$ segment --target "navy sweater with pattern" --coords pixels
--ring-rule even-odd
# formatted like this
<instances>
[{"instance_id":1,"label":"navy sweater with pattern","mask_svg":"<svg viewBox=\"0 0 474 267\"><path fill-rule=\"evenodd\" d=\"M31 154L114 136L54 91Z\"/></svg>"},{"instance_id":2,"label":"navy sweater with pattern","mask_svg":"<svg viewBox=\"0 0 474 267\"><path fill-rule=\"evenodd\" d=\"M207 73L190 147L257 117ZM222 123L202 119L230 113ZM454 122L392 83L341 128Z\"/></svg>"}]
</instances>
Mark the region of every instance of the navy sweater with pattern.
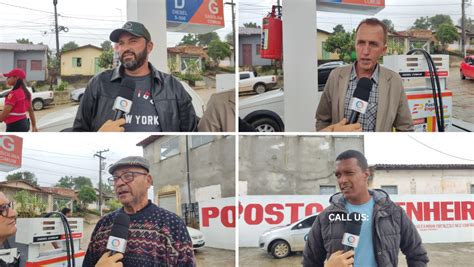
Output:
<instances>
[{"instance_id":1,"label":"navy sweater with pattern","mask_svg":"<svg viewBox=\"0 0 474 267\"><path fill-rule=\"evenodd\" d=\"M147 206L135 214L130 215L130 224L128 241L122 262L124 267L173 266L195 266L195 262L192 243L184 221L175 214L159 207L150 201ZM95 265L103 254L107 251L106 247L110 232L117 214L125 212L122 208L108 214L99 220L92 234L88 249L83 262L83 267L91 267Z\"/></svg>"}]
</instances>

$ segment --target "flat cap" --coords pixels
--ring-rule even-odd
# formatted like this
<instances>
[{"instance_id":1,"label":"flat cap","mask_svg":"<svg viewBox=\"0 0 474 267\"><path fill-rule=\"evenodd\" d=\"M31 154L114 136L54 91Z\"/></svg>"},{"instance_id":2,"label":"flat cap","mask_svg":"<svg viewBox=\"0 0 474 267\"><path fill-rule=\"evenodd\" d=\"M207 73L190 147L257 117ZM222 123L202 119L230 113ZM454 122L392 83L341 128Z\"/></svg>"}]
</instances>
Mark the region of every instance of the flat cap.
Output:
<instances>
[{"instance_id":1,"label":"flat cap","mask_svg":"<svg viewBox=\"0 0 474 267\"><path fill-rule=\"evenodd\" d=\"M143 157L137 156L130 156L121 159L112 165L108 170L110 174L114 174L112 173L119 168L124 167L140 167L146 169L148 173L149 171L150 165L148 161Z\"/></svg>"}]
</instances>

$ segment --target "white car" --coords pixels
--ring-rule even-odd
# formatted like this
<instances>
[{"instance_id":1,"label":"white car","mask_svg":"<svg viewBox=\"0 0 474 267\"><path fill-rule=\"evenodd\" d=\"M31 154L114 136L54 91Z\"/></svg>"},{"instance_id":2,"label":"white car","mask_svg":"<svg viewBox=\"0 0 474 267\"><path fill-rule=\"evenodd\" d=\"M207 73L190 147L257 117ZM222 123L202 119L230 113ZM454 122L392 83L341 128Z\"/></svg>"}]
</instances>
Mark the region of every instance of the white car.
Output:
<instances>
[{"instance_id":1,"label":"white car","mask_svg":"<svg viewBox=\"0 0 474 267\"><path fill-rule=\"evenodd\" d=\"M39 131L46 132L51 132L68 131L72 128L73 124L79 105L75 105L58 111L47 114L40 118L37 123L37 127ZM202 117L204 110L204 105L202 100L198 94L185 82L181 82L186 91L192 98L192 103L195 110L197 116L200 118Z\"/></svg>"},{"instance_id":2,"label":"white car","mask_svg":"<svg viewBox=\"0 0 474 267\"><path fill-rule=\"evenodd\" d=\"M78 88L80 89L76 89L72 91L71 91L70 95L70 99L74 102L80 102L85 91L85 88Z\"/></svg>"},{"instance_id":3,"label":"white car","mask_svg":"<svg viewBox=\"0 0 474 267\"><path fill-rule=\"evenodd\" d=\"M33 88L28 87L28 90L31 92L32 96L32 106L35 111L37 111L43 109L45 105L46 106L52 104L54 100L54 92L52 91L42 91L34 92ZM5 101L5 98L11 90L12 89L8 89L3 91L0 93L0 110L3 110Z\"/></svg>"},{"instance_id":4,"label":"white car","mask_svg":"<svg viewBox=\"0 0 474 267\"><path fill-rule=\"evenodd\" d=\"M204 236L202 232L196 229L189 227L187 227L188 232L192 240L193 245L193 249L197 249L201 248L205 246L205 240Z\"/></svg>"},{"instance_id":5,"label":"white car","mask_svg":"<svg viewBox=\"0 0 474 267\"><path fill-rule=\"evenodd\" d=\"M286 257L292 252L303 251L311 227L317 216L316 214L304 218L294 223L283 226L276 227L266 231L259 238L259 247L276 258L279 259Z\"/></svg>"},{"instance_id":6,"label":"white car","mask_svg":"<svg viewBox=\"0 0 474 267\"><path fill-rule=\"evenodd\" d=\"M283 120L284 114L284 93L283 88L271 91L243 99L239 101L239 117L248 123L260 132L284 132L284 126Z\"/></svg>"},{"instance_id":7,"label":"white car","mask_svg":"<svg viewBox=\"0 0 474 267\"><path fill-rule=\"evenodd\" d=\"M277 77L273 75L261 76L255 76L254 72L245 71L239 73L239 93L249 91L253 91L258 94L264 93L266 91L273 88L277 85Z\"/></svg>"}]
</instances>

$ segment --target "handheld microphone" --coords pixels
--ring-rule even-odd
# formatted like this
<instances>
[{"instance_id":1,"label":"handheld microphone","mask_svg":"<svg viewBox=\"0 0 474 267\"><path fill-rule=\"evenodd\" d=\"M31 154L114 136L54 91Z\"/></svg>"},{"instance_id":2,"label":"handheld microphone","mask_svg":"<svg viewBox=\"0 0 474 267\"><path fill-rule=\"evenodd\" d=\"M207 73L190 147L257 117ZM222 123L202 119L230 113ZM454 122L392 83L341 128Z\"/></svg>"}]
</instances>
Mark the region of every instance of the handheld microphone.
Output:
<instances>
[{"instance_id":1,"label":"handheld microphone","mask_svg":"<svg viewBox=\"0 0 474 267\"><path fill-rule=\"evenodd\" d=\"M106 248L111 251L111 255L118 253L124 253L126 248L127 243L129 226L130 222L130 218L127 214L123 213L119 213L116 217L110 233Z\"/></svg>"},{"instance_id":2,"label":"handheld microphone","mask_svg":"<svg viewBox=\"0 0 474 267\"><path fill-rule=\"evenodd\" d=\"M345 224L345 232L342 239L342 243L344 246L344 252L346 252L350 250L354 250L357 246L359 241L359 237L361 230L361 226L362 222L361 218L361 214L356 212L353 212L349 214L348 219L349 219Z\"/></svg>"},{"instance_id":3,"label":"handheld microphone","mask_svg":"<svg viewBox=\"0 0 474 267\"><path fill-rule=\"evenodd\" d=\"M351 99L349 105L349 109L352 111L348 120L348 124L356 123L358 119L360 114L365 114L366 110L367 110L368 102L373 83L371 79L363 77L358 82L352 98Z\"/></svg>"},{"instance_id":4,"label":"handheld microphone","mask_svg":"<svg viewBox=\"0 0 474 267\"><path fill-rule=\"evenodd\" d=\"M129 113L131 109L133 97L133 95L135 88L135 82L132 80L124 78L122 81L118 95L114 102L113 109L114 111L115 109L115 114L113 119L114 121L119 119L125 115L123 114Z\"/></svg>"}]
</instances>

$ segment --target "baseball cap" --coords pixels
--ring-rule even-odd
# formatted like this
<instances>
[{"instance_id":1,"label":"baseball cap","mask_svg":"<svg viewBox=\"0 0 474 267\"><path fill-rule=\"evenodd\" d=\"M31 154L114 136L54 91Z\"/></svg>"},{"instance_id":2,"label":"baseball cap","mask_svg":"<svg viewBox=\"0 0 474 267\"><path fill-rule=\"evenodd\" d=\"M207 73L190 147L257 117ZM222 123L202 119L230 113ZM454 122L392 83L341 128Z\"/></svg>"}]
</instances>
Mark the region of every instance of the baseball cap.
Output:
<instances>
[{"instance_id":1,"label":"baseball cap","mask_svg":"<svg viewBox=\"0 0 474 267\"><path fill-rule=\"evenodd\" d=\"M143 37L147 40L149 41L151 40L151 36L149 32L146 28L142 23L132 21L128 21L121 27L123 28L116 29L111 33L109 39L113 42L117 43L121 34L124 32L127 32L135 36L139 37Z\"/></svg>"},{"instance_id":2,"label":"baseball cap","mask_svg":"<svg viewBox=\"0 0 474 267\"><path fill-rule=\"evenodd\" d=\"M17 77L24 80L26 78L26 74L25 74L24 70L23 70L19 68L16 68L7 73L4 73L3 76L8 77Z\"/></svg>"},{"instance_id":3,"label":"baseball cap","mask_svg":"<svg viewBox=\"0 0 474 267\"><path fill-rule=\"evenodd\" d=\"M119 168L124 167L130 167L135 166L140 167L146 169L148 173L149 171L150 165L148 161L144 158L139 156L130 156L121 159L115 163L111 166L110 167L108 171L110 174L114 174L112 173Z\"/></svg>"}]
</instances>

